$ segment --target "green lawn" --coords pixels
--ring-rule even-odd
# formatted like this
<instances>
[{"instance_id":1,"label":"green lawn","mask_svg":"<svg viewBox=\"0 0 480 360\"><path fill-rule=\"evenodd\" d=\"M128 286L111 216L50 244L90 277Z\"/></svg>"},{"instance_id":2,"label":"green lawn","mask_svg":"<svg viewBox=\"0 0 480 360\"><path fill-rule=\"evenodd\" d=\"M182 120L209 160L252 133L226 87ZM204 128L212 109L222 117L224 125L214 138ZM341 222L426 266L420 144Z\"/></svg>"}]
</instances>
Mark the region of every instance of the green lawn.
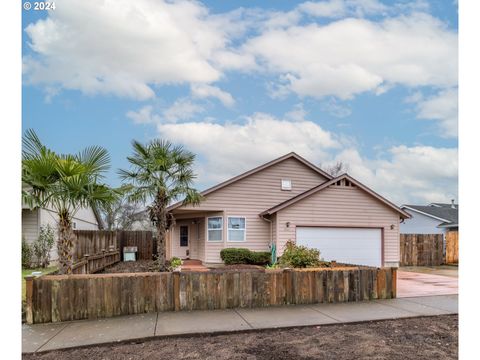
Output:
<instances>
[{"instance_id":1,"label":"green lawn","mask_svg":"<svg viewBox=\"0 0 480 360\"><path fill-rule=\"evenodd\" d=\"M22 269L22 301L25 301L26 295L26 283L24 277L31 274L32 272L37 271L41 271L43 275L44 274L47 274L56 271L58 268L56 266L52 266L44 269L40 268L32 269Z\"/></svg>"}]
</instances>

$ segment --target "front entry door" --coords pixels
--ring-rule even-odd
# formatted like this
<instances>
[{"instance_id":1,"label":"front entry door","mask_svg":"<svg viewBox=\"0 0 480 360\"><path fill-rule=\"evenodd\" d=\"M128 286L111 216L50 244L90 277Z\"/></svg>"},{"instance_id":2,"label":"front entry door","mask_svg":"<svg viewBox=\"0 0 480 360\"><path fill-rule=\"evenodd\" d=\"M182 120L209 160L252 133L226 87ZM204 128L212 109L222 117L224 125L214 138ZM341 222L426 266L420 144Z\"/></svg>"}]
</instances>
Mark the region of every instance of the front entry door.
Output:
<instances>
[{"instance_id":1,"label":"front entry door","mask_svg":"<svg viewBox=\"0 0 480 360\"><path fill-rule=\"evenodd\" d=\"M179 228L179 242L180 252L184 258L189 258L190 254L189 253L189 226L187 225L181 225Z\"/></svg>"}]
</instances>

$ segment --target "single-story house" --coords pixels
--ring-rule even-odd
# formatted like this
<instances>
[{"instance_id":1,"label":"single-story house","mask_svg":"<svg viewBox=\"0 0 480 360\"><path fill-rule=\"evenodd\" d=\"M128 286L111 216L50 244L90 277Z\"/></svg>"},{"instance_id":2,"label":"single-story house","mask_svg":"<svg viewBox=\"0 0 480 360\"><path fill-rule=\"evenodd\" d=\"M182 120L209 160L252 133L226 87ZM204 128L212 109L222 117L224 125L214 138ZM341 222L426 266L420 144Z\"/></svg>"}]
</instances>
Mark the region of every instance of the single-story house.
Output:
<instances>
[{"instance_id":1,"label":"single-story house","mask_svg":"<svg viewBox=\"0 0 480 360\"><path fill-rule=\"evenodd\" d=\"M286 242L290 240L298 244L320 249L323 260L335 260L339 262L377 266L399 266L399 225L401 220L408 218L409 214L347 174L334 177L295 153L290 153L203 191L203 201L198 206L186 205L179 201L168 208L177 221L167 234L167 257L198 259L207 264L221 263L220 251L227 247L247 248L254 251L270 251L272 244L275 245L277 257L282 255Z\"/></svg>"},{"instance_id":2,"label":"single-story house","mask_svg":"<svg viewBox=\"0 0 480 360\"><path fill-rule=\"evenodd\" d=\"M57 228L58 214L54 210L47 208L40 208L30 209L26 204L22 204L22 236L26 241L27 243L31 244L39 237L41 225L42 226L50 225L54 230L55 234L55 239L57 239ZM90 208L81 208L74 214L73 218L72 227L76 230L99 230L103 228L103 223L98 210ZM58 259L56 243L51 251L51 260L54 261Z\"/></svg>"},{"instance_id":3,"label":"single-story house","mask_svg":"<svg viewBox=\"0 0 480 360\"><path fill-rule=\"evenodd\" d=\"M408 213L412 216L400 225L400 233L405 234L441 234L445 236L448 231L458 231L458 212L459 206L452 200L451 204L443 203L432 203L428 205L402 205L401 208Z\"/></svg>"}]
</instances>

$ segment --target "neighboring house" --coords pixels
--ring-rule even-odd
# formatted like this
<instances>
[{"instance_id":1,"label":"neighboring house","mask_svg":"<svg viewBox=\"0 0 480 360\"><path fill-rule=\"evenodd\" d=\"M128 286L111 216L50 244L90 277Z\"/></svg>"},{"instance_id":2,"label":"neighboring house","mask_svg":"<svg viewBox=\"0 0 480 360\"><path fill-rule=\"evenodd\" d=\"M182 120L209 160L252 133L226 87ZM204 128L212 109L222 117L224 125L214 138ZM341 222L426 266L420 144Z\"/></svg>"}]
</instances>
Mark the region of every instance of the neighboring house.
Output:
<instances>
[{"instance_id":1,"label":"neighboring house","mask_svg":"<svg viewBox=\"0 0 480 360\"><path fill-rule=\"evenodd\" d=\"M400 232L403 234L443 234L445 240L445 236L448 231L458 231L458 205L452 200L452 204L440 203L432 203L428 205L402 205L401 208L410 214L411 218L400 224Z\"/></svg>"},{"instance_id":2,"label":"neighboring house","mask_svg":"<svg viewBox=\"0 0 480 360\"><path fill-rule=\"evenodd\" d=\"M290 153L242 174L202 192L204 198L199 206L186 206L179 202L167 208L174 214L177 223L167 233L167 257L174 257L198 259L205 263L221 263L220 252L223 248L232 247L248 248L254 251L269 251L271 244L275 245L278 257L283 253L286 242L290 240L302 245L319 248L324 259L341 262L379 266L399 266L399 222L410 215L345 173L335 178L295 153Z\"/></svg>"},{"instance_id":3,"label":"neighboring house","mask_svg":"<svg viewBox=\"0 0 480 360\"><path fill-rule=\"evenodd\" d=\"M37 208L32 210L23 203L22 210L22 236L30 245L38 238L40 231L40 227L49 224L54 230L57 235L57 228L58 214L53 210L45 208ZM98 211L90 208L80 208L74 216L72 225L75 230L98 230L104 228L100 217ZM57 257L56 241L51 252L51 260L53 261L57 260L58 256Z\"/></svg>"}]
</instances>

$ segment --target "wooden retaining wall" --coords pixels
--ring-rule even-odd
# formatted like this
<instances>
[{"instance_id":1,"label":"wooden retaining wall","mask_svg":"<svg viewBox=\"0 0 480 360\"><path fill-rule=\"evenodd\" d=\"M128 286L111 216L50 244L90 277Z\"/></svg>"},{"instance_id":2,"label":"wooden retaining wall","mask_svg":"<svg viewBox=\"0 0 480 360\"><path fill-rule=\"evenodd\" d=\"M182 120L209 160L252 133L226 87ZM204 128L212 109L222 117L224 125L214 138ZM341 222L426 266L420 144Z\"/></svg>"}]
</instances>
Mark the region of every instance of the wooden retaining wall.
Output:
<instances>
[{"instance_id":1,"label":"wooden retaining wall","mask_svg":"<svg viewBox=\"0 0 480 360\"><path fill-rule=\"evenodd\" d=\"M55 275L36 278L26 276L26 318L28 323L40 323L99 318L162 311L207 310L243 307L259 307L295 304L326 303L396 298L396 268L390 268L353 268L346 270L323 269L307 270L270 270L263 272L242 271L234 272L140 273L132 274Z\"/></svg>"},{"instance_id":2,"label":"wooden retaining wall","mask_svg":"<svg viewBox=\"0 0 480 360\"><path fill-rule=\"evenodd\" d=\"M437 266L442 265L444 261L443 256L443 234L400 234L400 266Z\"/></svg>"},{"instance_id":3,"label":"wooden retaining wall","mask_svg":"<svg viewBox=\"0 0 480 360\"><path fill-rule=\"evenodd\" d=\"M458 240L459 239L458 235L458 231L448 231L446 234L446 257L445 262L448 264L458 264L459 255Z\"/></svg>"}]
</instances>

